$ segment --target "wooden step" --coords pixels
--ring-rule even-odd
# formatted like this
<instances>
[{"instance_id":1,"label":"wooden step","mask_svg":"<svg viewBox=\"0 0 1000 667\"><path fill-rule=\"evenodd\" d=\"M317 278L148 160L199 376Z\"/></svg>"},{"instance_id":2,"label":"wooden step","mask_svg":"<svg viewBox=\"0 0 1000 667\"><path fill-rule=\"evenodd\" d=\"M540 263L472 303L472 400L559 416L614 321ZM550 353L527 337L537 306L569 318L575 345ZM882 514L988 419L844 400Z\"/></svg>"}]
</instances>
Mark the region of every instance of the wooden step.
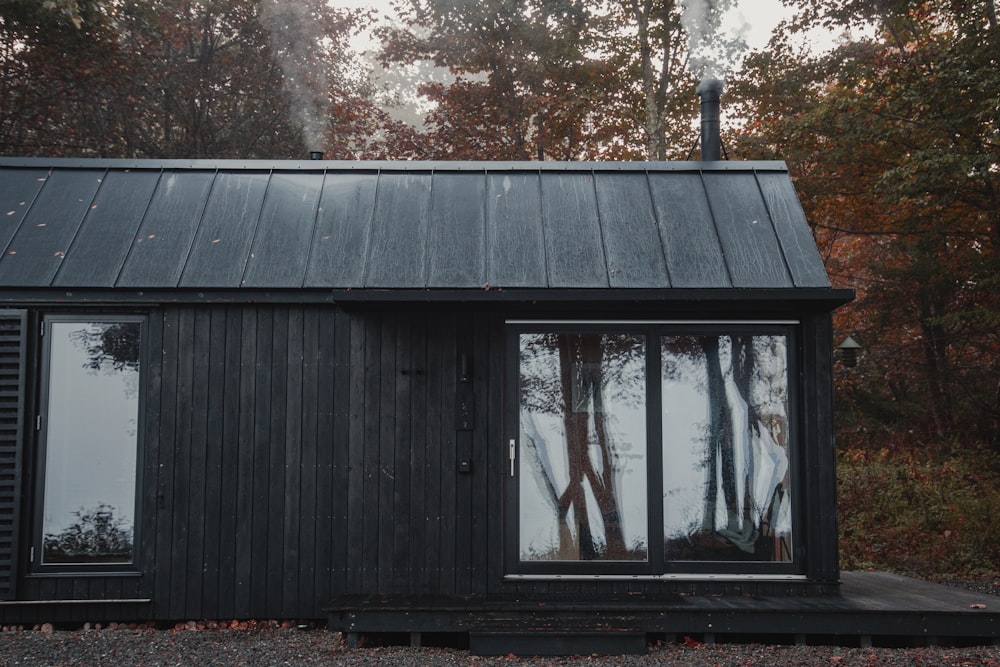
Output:
<instances>
[{"instance_id":1,"label":"wooden step","mask_svg":"<svg viewBox=\"0 0 1000 667\"><path fill-rule=\"evenodd\" d=\"M520 632L469 632L469 651L471 655L488 656L560 656L583 655L642 655L646 653L646 634L642 632L627 631L611 632L537 632L524 631Z\"/></svg>"}]
</instances>

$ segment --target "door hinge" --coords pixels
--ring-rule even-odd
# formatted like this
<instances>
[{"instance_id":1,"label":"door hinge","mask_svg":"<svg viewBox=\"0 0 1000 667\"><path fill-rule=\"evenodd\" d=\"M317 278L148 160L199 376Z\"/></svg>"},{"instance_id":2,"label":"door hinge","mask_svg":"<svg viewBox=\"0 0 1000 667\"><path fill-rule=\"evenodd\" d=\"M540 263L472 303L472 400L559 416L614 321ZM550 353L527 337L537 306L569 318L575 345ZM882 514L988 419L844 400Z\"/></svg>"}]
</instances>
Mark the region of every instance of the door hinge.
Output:
<instances>
[{"instance_id":1,"label":"door hinge","mask_svg":"<svg viewBox=\"0 0 1000 667\"><path fill-rule=\"evenodd\" d=\"M516 440L512 438L509 441L510 476L515 477L516 444Z\"/></svg>"},{"instance_id":2,"label":"door hinge","mask_svg":"<svg viewBox=\"0 0 1000 667\"><path fill-rule=\"evenodd\" d=\"M30 563L34 563L35 550L34 546L30 547L29 561Z\"/></svg>"}]
</instances>

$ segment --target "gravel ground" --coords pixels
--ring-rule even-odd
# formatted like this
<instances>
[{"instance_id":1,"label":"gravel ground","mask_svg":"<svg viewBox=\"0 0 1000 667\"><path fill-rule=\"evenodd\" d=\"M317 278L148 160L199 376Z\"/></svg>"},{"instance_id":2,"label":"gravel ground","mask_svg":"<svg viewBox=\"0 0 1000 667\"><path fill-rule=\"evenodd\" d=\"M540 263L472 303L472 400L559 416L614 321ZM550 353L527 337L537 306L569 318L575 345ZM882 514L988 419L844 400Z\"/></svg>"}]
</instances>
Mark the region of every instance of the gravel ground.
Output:
<instances>
[{"instance_id":1,"label":"gravel ground","mask_svg":"<svg viewBox=\"0 0 1000 667\"><path fill-rule=\"evenodd\" d=\"M890 649L886 648L851 648L820 646L771 646L752 644L710 646L674 644L654 646L646 656L543 658L485 658L469 656L467 651L436 648L374 648L347 650L338 634L320 630L302 631L286 627L249 630L164 631L160 630L106 630L5 633L0 639L0 664L13 667L99 666L184 666L213 667L217 666L396 665L452 666L457 665L653 665L686 667L709 666L793 666L797 665L876 666L1000 666L1000 647Z\"/></svg>"},{"instance_id":2,"label":"gravel ground","mask_svg":"<svg viewBox=\"0 0 1000 667\"><path fill-rule=\"evenodd\" d=\"M974 592L990 594L1000 596L1000 578L992 577L980 577L978 578L954 579L942 579L935 582L943 584L966 589Z\"/></svg>"},{"instance_id":3,"label":"gravel ground","mask_svg":"<svg viewBox=\"0 0 1000 667\"><path fill-rule=\"evenodd\" d=\"M321 630L301 630L272 623L243 623L239 628L190 622L168 630L118 626L92 627L76 630L55 630L47 625L31 630L4 629L0 637L0 667L79 667L102 666L115 667L230 666L253 667L327 665L423 665L432 666L479 665L612 665L697 667L701 666L736 667L830 665L839 667L912 666L959 666L1000 667L1000 646L897 648L850 648L834 646L776 646L757 644L723 644L711 646L692 641L652 646L646 656L541 658L489 658L470 656L467 651L443 648L377 647L348 650L340 634ZM943 582L984 593L1000 594L1000 581L992 579Z\"/></svg>"}]
</instances>

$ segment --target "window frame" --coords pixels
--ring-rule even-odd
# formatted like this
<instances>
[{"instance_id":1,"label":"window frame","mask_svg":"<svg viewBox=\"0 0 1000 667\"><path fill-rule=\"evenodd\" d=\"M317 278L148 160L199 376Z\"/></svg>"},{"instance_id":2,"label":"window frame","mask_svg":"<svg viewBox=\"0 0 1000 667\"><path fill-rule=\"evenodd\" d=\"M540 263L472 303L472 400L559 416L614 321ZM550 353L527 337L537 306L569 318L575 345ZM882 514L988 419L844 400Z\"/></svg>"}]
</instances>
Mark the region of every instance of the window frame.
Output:
<instances>
[{"instance_id":1,"label":"window frame","mask_svg":"<svg viewBox=\"0 0 1000 667\"><path fill-rule=\"evenodd\" d=\"M29 576L50 575L84 576L88 575L101 576L117 575L124 576L137 576L142 574L142 499L145 440L146 410L149 354L148 344L149 330L149 318L146 314L92 311L84 313L42 313L38 321L40 340L38 348L39 362L37 380L37 405L36 452L34 470L34 513L32 522L30 564ZM110 323L114 324L134 322L139 324L139 359L136 433L134 442L136 458L134 476L132 543L132 559L128 562L84 563L43 563L46 466L49 449L49 425L52 343L52 325L63 323Z\"/></svg>"},{"instance_id":2,"label":"window frame","mask_svg":"<svg viewBox=\"0 0 1000 667\"><path fill-rule=\"evenodd\" d=\"M801 372L802 342L802 322L796 319L582 320L509 319L505 323L505 368L504 411L505 443L514 439L518 458L522 447L520 432L520 335L525 334L554 334L565 333L642 335L646 342L647 508L647 561L520 561L519 512L519 475L509 476L511 463L506 452L504 458L505 481L503 485L504 537L504 573L511 578L526 577L552 579L580 577L671 578L751 577L780 578L805 576L807 560L804 509L807 505L802 495L804 470L802 408L803 393ZM779 335L785 337L788 426L788 469L792 514L792 556L789 561L715 560L667 560L664 547L663 462L664 457L661 338L665 336L724 336L742 334L758 336Z\"/></svg>"}]
</instances>

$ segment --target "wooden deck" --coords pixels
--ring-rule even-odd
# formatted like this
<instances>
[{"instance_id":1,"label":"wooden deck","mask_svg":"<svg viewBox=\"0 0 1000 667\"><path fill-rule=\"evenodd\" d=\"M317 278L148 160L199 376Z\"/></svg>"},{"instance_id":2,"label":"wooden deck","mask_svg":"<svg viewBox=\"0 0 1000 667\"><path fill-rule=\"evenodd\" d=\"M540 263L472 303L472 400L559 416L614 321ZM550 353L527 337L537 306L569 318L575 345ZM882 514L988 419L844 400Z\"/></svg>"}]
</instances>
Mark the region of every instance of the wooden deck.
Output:
<instances>
[{"instance_id":1,"label":"wooden deck","mask_svg":"<svg viewBox=\"0 0 1000 667\"><path fill-rule=\"evenodd\" d=\"M665 637L669 640L691 636L707 642L750 639L763 642L836 643L870 646L874 642L900 644L1000 643L1000 597L885 573L843 573L840 595L822 597L784 597L675 595L666 600L623 599L535 602L478 598L425 598L417 599L341 598L329 610L329 629L347 633L349 644L368 633L409 633L415 644L423 633L469 633L471 652L485 654L517 652L517 646L545 647L544 637L552 638L551 646L559 647L564 636L624 638L620 652L634 652L635 638ZM612 641L608 652L617 652ZM543 650L521 651L542 654Z\"/></svg>"}]
</instances>

